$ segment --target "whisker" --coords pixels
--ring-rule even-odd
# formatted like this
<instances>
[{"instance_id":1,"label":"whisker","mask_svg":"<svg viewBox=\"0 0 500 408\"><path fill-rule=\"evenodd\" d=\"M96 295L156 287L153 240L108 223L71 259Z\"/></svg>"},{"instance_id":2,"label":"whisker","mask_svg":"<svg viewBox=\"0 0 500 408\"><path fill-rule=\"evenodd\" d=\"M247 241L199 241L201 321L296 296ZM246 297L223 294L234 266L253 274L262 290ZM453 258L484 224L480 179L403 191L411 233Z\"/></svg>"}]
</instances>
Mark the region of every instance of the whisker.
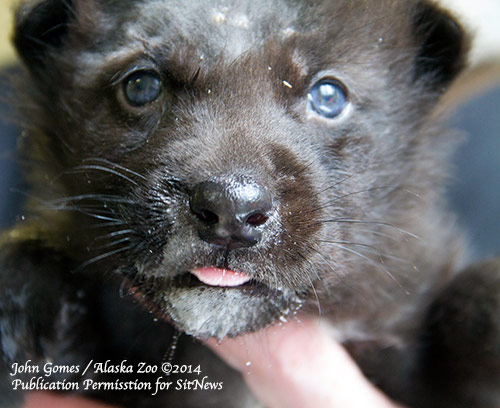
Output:
<instances>
[{"instance_id":1,"label":"whisker","mask_svg":"<svg viewBox=\"0 0 500 408\"><path fill-rule=\"evenodd\" d=\"M387 233L384 233L374 229L364 229L358 228L354 231L357 233L360 232L364 233L371 234L379 236L395 241L399 242L399 238L397 238Z\"/></svg>"},{"instance_id":2,"label":"whisker","mask_svg":"<svg viewBox=\"0 0 500 408\"><path fill-rule=\"evenodd\" d=\"M378 268L381 268L398 286L402 288L402 286L398 280L395 277L382 263L378 263L357 251L354 250L339 244L331 243L331 244L336 246L339 248L358 256L363 259L365 260L370 264Z\"/></svg>"},{"instance_id":3,"label":"whisker","mask_svg":"<svg viewBox=\"0 0 500 408\"><path fill-rule=\"evenodd\" d=\"M312 280L309 275L310 274L306 274L306 275L310 282L311 287L313 291L314 295L316 299L317 306L318 312L318 316L321 317L322 315L322 309L321 305L316 289Z\"/></svg>"},{"instance_id":4,"label":"whisker","mask_svg":"<svg viewBox=\"0 0 500 408\"><path fill-rule=\"evenodd\" d=\"M309 273L306 273L306 277L307 277L310 283L310 285L312 289L316 300L319 318L320 317L322 316L322 310L320 301L315 287L313 281L310 276ZM304 255L303 255L299 252L297 252L297 256L298 255L303 259L307 261L307 260Z\"/></svg>"},{"instance_id":5,"label":"whisker","mask_svg":"<svg viewBox=\"0 0 500 408\"><path fill-rule=\"evenodd\" d=\"M44 210L53 211L74 211L98 220L111 221L119 223L122 223L122 221L118 219L107 216L102 214L106 214L110 213L106 211L101 214L95 212L95 209L92 209L94 212L90 212L89 208L74 206L71 207L64 206L60 207L48 207Z\"/></svg>"},{"instance_id":6,"label":"whisker","mask_svg":"<svg viewBox=\"0 0 500 408\"><path fill-rule=\"evenodd\" d=\"M106 223L102 223L90 225L83 226L82 229L89 229L87 230L95 229L111 227L116 226L120 226L127 225L129 224L122 220L117 220L115 221Z\"/></svg>"},{"instance_id":7,"label":"whisker","mask_svg":"<svg viewBox=\"0 0 500 408\"><path fill-rule=\"evenodd\" d=\"M115 221L117 222L121 220L114 218L102 215L89 212L84 209L80 208L75 208L69 209L72 211L76 211L95 219L106 221Z\"/></svg>"},{"instance_id":8,"label":"whisker","mask_svg":"<svg viewBox=\"0 0 500 408\"><path fill-rule=\"evenodd\" d=\"M326 244L331 244L350 245L363 247L363 248L371 250L377 254L381 259L381 261L383 257L407 263L408 261L402 258L389 254L385 252L381 252L377 247L368 244L355 242L345 241L318 240L320 241L318 242L328 243Z\"/></svg>"},{"instance_id":9,"label":"whisker","mask_svg":"<svg viewBox=\"0 0 500 408\"><path fill-rule=\"evenodd\" d=\"M88 266L94 263L102 260L116 254L132 249L135 245L128 245L128 246L116 249L100 255L93 258L87 261L86 261L76 268L73 272L77 272L82 270Z\"/></svg>"},{"instance_id":10,"label":"whisker","mask_svg":"<svg viewBox=\"0 0 500 408\"><path fill-rule=\"evenodd\" d=\"M396 190L400 187L388 186L382 186L380 187L375 187L367 189L360 190L355 192L347 193L340 196L335 197L327 202L324 206L314 208L310 212L318 211L327 208L331 206L335 203L342 199L359 194L375 191L380 190L386 190L391 189Z\"/></svg>"},{"instance_id":11,"label":"whisker","mask_svg":"<svg viewBox=\"0 0 500 408\"><path fill-rule=\"evenodd\" d=\"M414 234L410 232L395 226L389 223L373 221L369 221L353 219L341 218L337 218L335 219L324 220L320 220L316 223L342 223L361 224L378 225L392 228L401 233L409 236L418 240L422 239Z\"/></svg>"},{"instance_id":12,"label":"whisker","mask_svg":"<svg viewBox=\"0 0 500 408\"><path fill-rule=\"evenodd\" d=\"M309 211L304 214L314 213L330 207L339 201L345 198L364 193L367 193L379 190L391 190L390 193L395 192L393 191L399 190L405 192L414 196L418 198L422 198L419 194L411 191L407 189L400 186L377 186L379 187L374 187L344 194L333 198L327 201L324 205L316 207L312 207Z\"/></svg>"},{"instance_id":13,"label":"whisker","mask_svg":"<svg viewBox=\"0 0 500 408\"><path fill-rule=\"evenodd\" d=\"M42 205L44 210L53 211L76 211L93 218L106 221L111 221L119 223L118 224L123 223L120 219L113 218L100 214L95 214L94 212L90 212L88 207L84 206L73 206L59 205L61 206L54 205L49 201L44 200L29 193L16 189L12 189L12 191L23 195L30 199L35 201ZM95 212L95 207L91 209Z\"/></svg>"},{"instance_id":14,"label":"whisker","mask_svg":"<svg viewBox=\"0 0 500 408\"><path fill-rule=\"evenodd\" d=\"M130 229L125 229L127 230L123 230L117 231L103 235L96 237L95 240L102 240L115 237L121 235L134 232L134 230Z\"/></svg>"},{"instance_id":15,"label":"whisker","mask_svg":"<svg viewBox=\"0 0 500 408\"><path fill-rule=\"evenodd\" d=\"M45 203L47 202L39 197L35 196L32 194L25 191L20 190L16 188L10 188L10 190L9 191L13 193L19 194L25 197L41 203Z\"/></svg>"},{"instance_id":16,"label":"whisker","mask_svg":"<svg viewBox=\"0 0 500 408\"><path fill-rule=\"evenodd\" d=\"M271 268L270 270L272 274L273 284L274 282L274 287L277 291L279 288L280 284L277 273L276 268ZM266 265L266 259L264 255L259 251L257 253L262 260L262 264Z\"/></svg>"},{"instance_id":17,"label":"whisker","mask_svg":"<svg viewBox=\"0 0 500 408\"><path fill-rule=\"evenodd\" d=\"M147 180L147 178L139 173L136 172L130 169L105 159L101 158L88 158L90 159L85 159L84 162L95 161L110 165L118 169L138 177L144 180Z\"/></svg>"},{"instance_id":18,"label":"whisker","mask_svg":"<svg viewBox=\"0 0 500 408\"><path fill-rule=\"evenodd\" d=\"M93 194L83 194L81 195L64 197L48 201L46 202L51 205L54 204L62 204L73 201L79 201L83 200L88 199L98 200L104 202L109 202L131 204L135 204L136 202L117 195Z\"/></svg>"},{"instance_id":19,"label":"whisker","mask_svg":"<svg viewBox=\"0 0 500 408\"><path fill-rule=\"evenodd\" d=\"M96 248L94 249L98 250L103 249L107 249L123 243L126 242L130 242L131 240L131 238L130 237L127 237L120 239L106 244Z\"/></svg>"},{"instance_id":20,"label":"whisker","mask_svg":"<svg viewBox=\"0 0 500 408\"><path fill-rule=\"evenodd\" d=\"M317 249L312 247L313 246L309 246L309 250L310 249L317 253L327 264L330 268L330 271L334 273L342 284L344 285L355 293L360 295L364 300L368 300L367 299L362 293L357 290L345 280L343 276L336 272L336 271L333 265L331 264L332 260L328 257L327 257L323 254ZM330 289L326 288L325 287L326 292L330 294Z\"/></svg>"},{"instance_id":21,"label":"whisker","mask_svg":"<svg viewBox=\"0 0 500 408\"><path fill-rule=\"evenodd\" d=\"M297 252L297 256L298 255L307 263L308 263L311 268L311 269L315 276L315 279L319 282L320 282L325 292L328 293L330 292L328 288L326 286L323 280L323 279L318 272L316 266L308 259L304 255L299 252ZM307 249L314 250L311 246L307 246ZM322 256L319 251L315 251ZM329 266L331 266L330 262L329 264L328 262ZM335 270L334 273L336 274ZM309 273L309 271L306 272Z\"/></svg>"},{"instance_id":22,"label":"whisker","mask_svg":"<svg viewBox=\"0 0 500 408\"><path fill-rule=\"evenodd\" d=\"M127 181L136 186L138 186L137 182L115 170L103 166L95 165L80 165L82 166L77 166L69 170L64 171L62 174L56 177L53 181L57 180L61 175L67 174L75 174L84 172L88 170L96 170L110 173L119 177Z\"/></svg>"},{"instance_id":23,"label":"whisker","mask_svg":"<svg viewBox=\"0 0 500 408\"><path fill-rule=\"evenodd\" d=\"M311 197L315 198L331 189L332 189L342 184L353 177L357 175L355 174L351 174L343 179L342 179L331 185L330 185L323 189L318 191L319 192L314 193Z\"/></svg>"}]
</instances>

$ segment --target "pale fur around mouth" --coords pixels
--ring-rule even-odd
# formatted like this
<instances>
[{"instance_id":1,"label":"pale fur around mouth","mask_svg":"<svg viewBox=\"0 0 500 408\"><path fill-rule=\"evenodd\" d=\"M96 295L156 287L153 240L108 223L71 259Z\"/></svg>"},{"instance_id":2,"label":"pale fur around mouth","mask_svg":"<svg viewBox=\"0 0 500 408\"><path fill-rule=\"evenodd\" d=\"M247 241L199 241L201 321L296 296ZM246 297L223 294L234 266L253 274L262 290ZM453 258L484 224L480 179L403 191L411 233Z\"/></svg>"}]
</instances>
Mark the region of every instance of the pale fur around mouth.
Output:
<instances>
[{"instance_id":1,"label":"pale fur around mouth","mask_svg":"<svg viewBox=\"0 0 500 408\"><path fill-rule=\"evenodd\" d=\"M247 333L256 331L280 320L284 321L296 314L301 307L303 302L295 291L271 289L266 285L253 279L241 285L231 287L209 286L199 280L191 273L187 272L172 279L163 279L153 278L134 286L134 296L139 302L148 306L158 316L173 323L177 328L190 335L203 339L214 337L221 339L225 337L233 337Z\"/></svg>"}]
</instances>

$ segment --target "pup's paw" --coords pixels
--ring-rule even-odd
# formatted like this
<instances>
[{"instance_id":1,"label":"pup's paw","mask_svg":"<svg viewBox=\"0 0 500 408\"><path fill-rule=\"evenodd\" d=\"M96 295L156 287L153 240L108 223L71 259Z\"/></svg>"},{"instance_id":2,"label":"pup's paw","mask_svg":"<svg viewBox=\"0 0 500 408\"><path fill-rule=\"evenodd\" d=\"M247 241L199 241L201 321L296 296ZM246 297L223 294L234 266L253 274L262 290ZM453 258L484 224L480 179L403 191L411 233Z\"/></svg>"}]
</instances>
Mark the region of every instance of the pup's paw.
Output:
<instances>
[{"instance_id":1,"label":"pup's paw","mask_svg":"<svg viewBox=\"0 0 500 408\"><path fill-rule=\"evenodd\" d=\"M470 266L456 277L441 293L429 309L425 322L422 346L422 376L435 393L442 395L443 401L440 406L496 407L500 398L500 258ZM456 399L462 401L458 404L449 401Z\"/></svg>"}]
</instances>

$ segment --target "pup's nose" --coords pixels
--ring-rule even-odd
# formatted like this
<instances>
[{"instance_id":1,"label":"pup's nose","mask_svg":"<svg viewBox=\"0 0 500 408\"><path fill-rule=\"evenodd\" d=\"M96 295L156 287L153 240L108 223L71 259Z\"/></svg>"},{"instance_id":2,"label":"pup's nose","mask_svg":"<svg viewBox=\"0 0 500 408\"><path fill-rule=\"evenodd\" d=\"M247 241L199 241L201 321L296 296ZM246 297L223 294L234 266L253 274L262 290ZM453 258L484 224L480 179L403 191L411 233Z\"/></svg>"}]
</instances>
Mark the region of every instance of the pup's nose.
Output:
<instances>
[{"instance_id":1,"label":"pup's nose","mask_svg":"<svg viewBox=\"0 0 500 408\"><path fill-rule=\"evenodd\" d=\"M262 228L258 228L267 222L272 208L272 197L267 189L252 180L234 177L234 178L219 179L206 181L195 186L190 197L190 208L200 222L198 224L198 233L201 239L211 244L232 249L252 246L258 243L262 237Z\"/></svg>"}]
</instances>

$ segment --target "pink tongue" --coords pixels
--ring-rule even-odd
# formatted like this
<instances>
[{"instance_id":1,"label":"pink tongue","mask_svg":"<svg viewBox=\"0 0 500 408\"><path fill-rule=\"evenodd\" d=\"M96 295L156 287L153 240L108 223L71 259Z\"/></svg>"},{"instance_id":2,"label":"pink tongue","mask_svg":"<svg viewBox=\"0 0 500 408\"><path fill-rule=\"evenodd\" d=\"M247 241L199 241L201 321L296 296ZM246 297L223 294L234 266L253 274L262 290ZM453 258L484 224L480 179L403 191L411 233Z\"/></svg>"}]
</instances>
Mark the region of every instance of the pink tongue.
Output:
<instances>
[{"instance_id":1,"label":"pink tongue","mask_svg":"<svg viewBox=\"0 0 500 408\"><path fill-rule=\"evenodd\" d=\"M206 268L201 268L195 269L191 271L199 280L207 285L213 286L226 287L235 287L243 284L252 279L249 275L239 272L223 269L212 267L208 267Z\"/></svg>"}]
</instances>

